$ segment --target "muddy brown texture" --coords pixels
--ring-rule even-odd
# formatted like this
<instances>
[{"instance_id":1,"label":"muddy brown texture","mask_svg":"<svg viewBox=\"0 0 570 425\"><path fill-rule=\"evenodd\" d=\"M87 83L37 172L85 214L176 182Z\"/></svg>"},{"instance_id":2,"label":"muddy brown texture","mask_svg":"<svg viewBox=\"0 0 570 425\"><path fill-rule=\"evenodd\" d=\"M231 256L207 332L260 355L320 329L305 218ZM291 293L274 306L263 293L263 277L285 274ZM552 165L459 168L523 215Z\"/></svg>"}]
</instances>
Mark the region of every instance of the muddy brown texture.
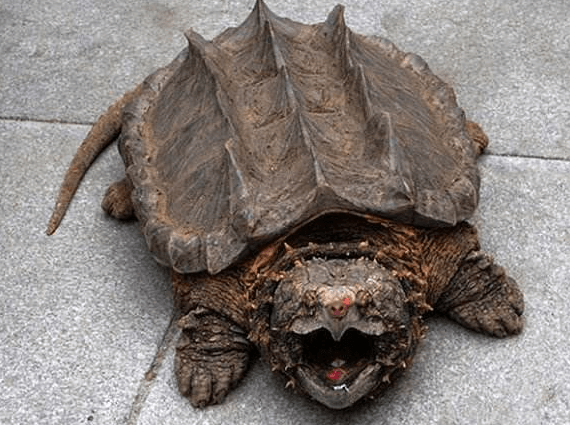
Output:
<instances>
[{"instance_id":1,"label":"muddy brown texture","mask_svg":"<svg viewBox=\"0 0 570 425\"><path fill-rule=\"evenodd\" d=\"M149 76L140 86L117 101L96 123L69 166L47 233L54 233L84 173L100 152L117 138L127 176L109 187L101 206L111 215L122 219L137 217L150 250L159 263L171 268L181 336L176 349L175 371L181 393L196 407L219 403L244 376L254 346L273 370L287 377L287 385L333 409L340 409L381 393L411 365L417 347L426 334L425 315L434 310L473 330L502 338L522 331L523 297L515 282L479 246L475 229L466 222L478 204L479 176L476 161L489 142L480 126L466 119L451 88L434 75L419 56L402 52L386 39L356 35L345 25L342 6L337 6L323 24L306 25L276 16L259 0L242 26L228 29L210 42L190 31L186 34L190 45L172 63Z\"/></svg>"},{"instance_id":2,"label":"muddy brown texture","mask_svg":"<svg viewBox=\"0 0 570 425\"><path fill-rule=\"evenodd\" d=\"M204 364L210 384L191 384L196 375L178 367L177 374L181 387L194 405L215 403L240 380L248 362L248 353L256 346L273 370L285 375L289 385L332 408L344 408L363 398L375 396L388 387L411 363L417 347L427 330L423 315L434 310L473 330L499 337L516 334L522 330L523 297L516 285L479 245L475 229L465 222L450 228L422 228L376 218L372 220L341 214L331 214L317 219L283 240L232 268L219 274L182 275L174 272L177 305L185 317L216 317L216 334L225 334L225 344L213 336L204 318L203 341L194 336L194 345L178 346L179 358L202 358L198 363ZM224 353L223 368L218 378L205 347L212 348L212 337L216 340L215 350ZM195 334L196 322L193 318L189 326L181 322L184 332ZM248 335L251 345L244 343L244 335Z\"/></svg>"}]
</instances>

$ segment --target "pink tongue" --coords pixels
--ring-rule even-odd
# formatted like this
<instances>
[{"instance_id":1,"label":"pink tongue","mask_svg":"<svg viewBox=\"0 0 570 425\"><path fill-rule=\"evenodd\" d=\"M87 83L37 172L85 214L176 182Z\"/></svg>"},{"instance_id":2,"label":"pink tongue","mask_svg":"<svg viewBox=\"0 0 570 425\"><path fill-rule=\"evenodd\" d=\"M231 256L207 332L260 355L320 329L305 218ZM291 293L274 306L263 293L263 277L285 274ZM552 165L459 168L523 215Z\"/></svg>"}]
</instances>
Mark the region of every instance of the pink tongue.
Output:
<instances>
[{"instance_id":1,"label":"pink tongue","mask_svg":"<svg viewBox=\"0 0 570 425\"><path fill-rule=\"evenodd\" d=\"M327 378L332 381L337 381L343 378L346 374L346 372L341 368L334 368L327 374Z\"/></svg>"}]
</instances>

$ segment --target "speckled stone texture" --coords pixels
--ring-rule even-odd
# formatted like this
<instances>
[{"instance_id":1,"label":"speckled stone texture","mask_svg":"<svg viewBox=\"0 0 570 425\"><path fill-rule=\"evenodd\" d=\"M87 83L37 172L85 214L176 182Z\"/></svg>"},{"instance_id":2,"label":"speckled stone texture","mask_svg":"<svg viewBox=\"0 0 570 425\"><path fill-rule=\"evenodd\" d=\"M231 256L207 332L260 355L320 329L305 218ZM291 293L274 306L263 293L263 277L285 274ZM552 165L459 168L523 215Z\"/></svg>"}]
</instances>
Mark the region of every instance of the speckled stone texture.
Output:
<instances>
[{"instance_id":1,"label":"speckled stone texture","mask_svg":"<svg viewBox=\"0 0 570 425\"><path fill-rule=\"evenodd\" d=\"M178 394L172 371L175 333L170 321L173 313L168 271L153 262L135 223L119 223L105 216L99 205L107 185L121 176L122 165L114 147L101 157L87 175L60 229L50 238L43 233L64 171L92 122L116 98L158 67L166 64L186 45L182 31L190 26L209 39L228 26L241 23L253 5L253 0L132 2L34 0L0 5L0 179L3 194L0 203L0 364L0 423L10 425L47 423L54 424L347 424L566 424L570 422L570 319L570 250L570 92L567 71L570 67L570 3L560 0L463 2L404 0L386 2L355 0L346 5L347 24L356 32L386 36L404 50L421 54L435 73L455 87L459 102L470 118L480 123L491 139L490 149L480 162L482 174L481 205L473 220L478 226L483 246L519 283L525 295L526 329L517 337L499 340L476 334L444 319L429 320L430 331L409 372L381 399L344 411L332 411L284 389L284 383L257 360L242 385L220 406L196 411ZM267 1L274 12L308 23L322 21L337 1Z\"/></svg>"}]
</instances>

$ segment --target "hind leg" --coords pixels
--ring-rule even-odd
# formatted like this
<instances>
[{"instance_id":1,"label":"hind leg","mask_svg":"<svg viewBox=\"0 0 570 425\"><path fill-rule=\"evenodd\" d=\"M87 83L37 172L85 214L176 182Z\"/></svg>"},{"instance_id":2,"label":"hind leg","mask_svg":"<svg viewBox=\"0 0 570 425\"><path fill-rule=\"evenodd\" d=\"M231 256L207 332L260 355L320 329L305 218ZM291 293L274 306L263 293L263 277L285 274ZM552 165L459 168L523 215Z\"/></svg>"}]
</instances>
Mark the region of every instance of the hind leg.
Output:
<instances>
[{"instance_id":1,"label":"hind leg","mask_svg":"<svg viewBox=\"0 0 570 425\"><path fill-rule=\"evenodd\" d=\"M481 155L489 143L489 139L480 126L476 123L471 121L467 121L466 126L467 132L473 141L476 149L477 155Z\"/></svg>"},{"instance_id":2,"label":"hind leg","mask_svg":"<svg viewBox=\"0 0 570 425\"><path fill-rule=\"evenodd\" d=\"M111 216L118 219L131 219L135 217L131 195L133 187L129 179L126 177L110 185L102 201L102 208Z\"/></svg>"}]
</instances>

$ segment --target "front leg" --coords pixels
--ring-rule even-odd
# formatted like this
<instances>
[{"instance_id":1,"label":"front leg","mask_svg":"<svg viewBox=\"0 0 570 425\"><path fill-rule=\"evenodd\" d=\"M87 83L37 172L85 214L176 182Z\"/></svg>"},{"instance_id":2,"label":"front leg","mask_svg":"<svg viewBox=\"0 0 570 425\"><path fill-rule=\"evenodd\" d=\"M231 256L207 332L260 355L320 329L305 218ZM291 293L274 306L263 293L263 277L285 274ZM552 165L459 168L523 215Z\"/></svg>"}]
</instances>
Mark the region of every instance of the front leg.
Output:
<instances>
[{"instance_id":1,"label":"front leg","mask_svg":"<svg viewBox=\"0 0 570 425\"><path fill-rule=\"evenodd\" d=\"M208 405L221 403L231 388L235 386L243 377L247 369L250 349L250 344L246 337L246 333L229 319L206 308L197 307L179 320L178 324L183 329L176 348L175 372L181 394L188 398L193 407L204 407Z\"/></svg>"},{"instance_id":2,"label":"front leg","mask_svg":"<svg viewBox=\"0 0 570 425\"><path fill-rule=\"evenodd\" d=\"M458 270L436 303L435 309L446 314L451 318L464 326L476 331L499 337L503 337L520 333L523 326L523 320L522 315L524 308L523 296L516 283L513 279L507 276L503 268L494 264L491 255L481 251L472 251L461 263Z\"/></svg>"}]
</instances>

